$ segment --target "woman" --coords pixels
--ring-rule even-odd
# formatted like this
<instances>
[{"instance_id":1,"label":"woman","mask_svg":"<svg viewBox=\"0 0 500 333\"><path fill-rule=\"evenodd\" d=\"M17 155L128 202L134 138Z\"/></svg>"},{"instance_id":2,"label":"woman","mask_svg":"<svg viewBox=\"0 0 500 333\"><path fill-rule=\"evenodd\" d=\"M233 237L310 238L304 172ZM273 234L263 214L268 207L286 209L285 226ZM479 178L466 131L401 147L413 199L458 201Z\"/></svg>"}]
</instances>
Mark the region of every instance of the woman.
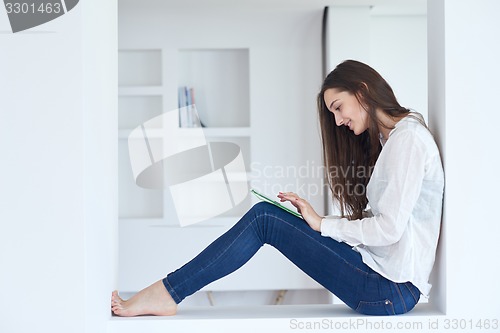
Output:
<instances>
[{"instance_id":1,"label":"woman","mask_svg":"<svg viewBox=\"0 0 500 333\"><path fill-rule=\"evenodd\" d=\"M267 203L259 203L244 215L241 220L187 264L124 302L115 290L112 295L112 310L116 315L131 316L144 314L159 315L173 315L181 301L209 283L234 271L250 259L263 244L271 244L297 266L359 313L371 315L390 315L406 313L414 307L422 294L427 296L431 287L428 281L434 262L440 227L444 178L439 152L431 134L420 116L399 105L390 86L374 69L360 62L349 60L340 64L326 77L318 97L318 108L322 134L323 152L329 186L342 214L337 217L320 217L308 202L293 193L279 193L278 197L282 202L289 201L297 208L303 220Z\"/></svg>"}]
</instances>

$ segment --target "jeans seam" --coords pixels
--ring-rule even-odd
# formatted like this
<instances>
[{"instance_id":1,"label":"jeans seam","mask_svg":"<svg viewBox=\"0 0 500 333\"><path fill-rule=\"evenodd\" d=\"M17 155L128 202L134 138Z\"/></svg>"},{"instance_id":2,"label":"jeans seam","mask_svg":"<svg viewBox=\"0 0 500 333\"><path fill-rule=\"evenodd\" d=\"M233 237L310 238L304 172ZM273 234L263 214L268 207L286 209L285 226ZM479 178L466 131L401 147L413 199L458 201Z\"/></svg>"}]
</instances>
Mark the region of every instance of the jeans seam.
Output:
<instances>
[{"instance_id":1,"label":"jeans seam","mask_svg":"<svg viewBox=\"0 0 500 333\"><path fill-rule=\"evenodd\" d=\"M164 277L166 278L164 279L167 283L170 288L166 288L169 293L171 292L167 289L170 289L173 293L175 295L171 295L172 297L178 299L176 300L180 300L180 298L175 290L170 283L168 279L168 277ZM177 304L181 302L180 301L176 301Z\"/></svg>"},{"instance_id":2,"label":"jeans seam","mask_svg":"<svg viewBox=\"0 0 500 333\"><path fill-rule=\"evenodd\" d=\"M406 305L406 303L402 295L400 288L400 284L398 283L394 283L396 287L396 289L398 293L402 304L404 308L404 313L406 313L408 311Z\"/></svg>"},{"instance_id":3,"label":"jeans seam","mask_svg":"<svg viewBox=\"0 0 500 333\"><path fill-rule=\"evenodd\" d=\"M408 289L415 301L415 303L418 303L418 299L413 292L410 287L409 288L406 282L405 284L404 284L407 289Z\"/></svg>"},{"instance_id":4,"label":"jeans seam","mask_svg":"<svg viewBox=\"0 0 500 333\"><path fill-rule=\"evenodd\" d=\"M344 258L330 248L319 242L315 239L292 224L285 220L277 216L264 212L263 214L267 216L271 216L287 224L311 239L318 244L328 250L343 261L352 268L353 268L358 271L367 275L372 275L369 273L365 272L349 262ZM379 276L379 274L372 274L375 275Z\"/></svg>"}]
</instances>

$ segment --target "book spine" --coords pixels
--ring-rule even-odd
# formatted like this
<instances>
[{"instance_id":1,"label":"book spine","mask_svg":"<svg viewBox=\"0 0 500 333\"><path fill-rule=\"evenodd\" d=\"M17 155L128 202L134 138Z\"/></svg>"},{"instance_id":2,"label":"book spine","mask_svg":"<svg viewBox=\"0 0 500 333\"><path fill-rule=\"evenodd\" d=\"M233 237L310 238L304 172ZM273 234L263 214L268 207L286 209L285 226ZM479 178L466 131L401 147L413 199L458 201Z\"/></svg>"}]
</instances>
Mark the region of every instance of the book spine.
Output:
<instances>
[{"instance_id":1,"label":"book spine","mask_svg":"<svg viewBox=\"0 0 500 333\"><path fill-rule=\"evenodd\" d=\"M186 86L184 87L185 95L185 105L187 116L187 127L193 127L192 124L193 123L192 119L190 101L190 89Z\"/></svg>"},{"instance_id":2,"label":"book spine","mask_svg":"<svg viewBox=\"0 0 500 333\"><path fill-rule=\"evenodd\" d=\"M181 123L181 127L190 127L190 123L188 105L188 101L186 93L187 89L186 85L181 87L179 89L179 108Z\"/></svg>"},{"instance_id":3,"label":"book spine","mask_svg":"<svg viewBox=\"0 0 500 333\"><path fill-rule=\"evenodd\" d=\"M194 88L192 86L190 89L190 111L192 119L192 126L195 127L200 127L200 121L197 112L195 104Z\"/></svg>"}]
</instances>

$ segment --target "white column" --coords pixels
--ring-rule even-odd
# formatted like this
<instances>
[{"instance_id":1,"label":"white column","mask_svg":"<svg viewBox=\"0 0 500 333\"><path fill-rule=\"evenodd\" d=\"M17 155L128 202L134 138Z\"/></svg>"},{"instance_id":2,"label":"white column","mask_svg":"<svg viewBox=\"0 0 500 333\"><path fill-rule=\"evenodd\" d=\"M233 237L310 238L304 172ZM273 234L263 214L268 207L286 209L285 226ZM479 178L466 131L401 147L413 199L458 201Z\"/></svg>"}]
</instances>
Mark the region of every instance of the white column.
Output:
<instances>
[{"instance_id":1,"label":"white column","mask_svg":"<svg viewBox=\"0 0 500 333\"><path fill-rule=\"evenodd\" d=\"M59 18L24 32L12 34L4 9L0 10L0 150L1 154L0 173L0 291L0 332L105 332L110 315L109 306L111 289L115 286L117 221L116 168L117 114L116 99L117 1L85 0Z\"/></svg>"},{"instance_id":2,"label":"white column","mask_svg":"<svg viewBox=\"0 0 500 333\"><path fill-rule=\"evenodd\" d=\"M118 12L117 0L85 0L80 2L82 9L82 57L81 68L83 73L82 82L82 111L84 154L83 169L84 189L83 208L85 268L85 333L106 332L110 314L110 298L112 290L118 287L118 178L117 174L118 148L118 98L118 64L118 24L117 20Z\"/></svg>"},{"instance_id":3,"label":"white column","mask_svg":"<svg viewBox=\"0 0 500 333\"><path fill-rule=\"evenodd\" d=\"M491 318L500 314L500 307L494 296L500 294L498 279L500 271L496 255L500 250L500 225L494 209L498 206L498 189L500 184L498 173L498 141L498 129L500 122L500 110L498 103L500 68L500 45L497 40L500 29L500 2L493 0L429 0L428 5L429 65L429 115L431 127L441 148L445 168L446 186L443 228L436 278L436 290L432 293L440 310L453 318Z\"/></svg>"}]
</instances>

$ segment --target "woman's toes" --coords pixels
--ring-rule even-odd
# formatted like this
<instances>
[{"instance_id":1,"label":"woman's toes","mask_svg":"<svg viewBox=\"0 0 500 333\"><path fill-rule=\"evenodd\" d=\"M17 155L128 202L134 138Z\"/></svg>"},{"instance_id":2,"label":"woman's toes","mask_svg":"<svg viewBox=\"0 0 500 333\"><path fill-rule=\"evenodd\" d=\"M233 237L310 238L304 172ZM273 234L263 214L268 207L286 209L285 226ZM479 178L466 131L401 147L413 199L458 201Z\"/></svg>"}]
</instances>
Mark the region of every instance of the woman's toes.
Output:
<instances>
[{"instance_id":1,"label":"woman's toes","mask_svg":"<svg viewBox=\"0 0 500 333\"><path fill-rule=\"evenodd\" d=\"M119 304L115 305L114 306L113 304L112 309L115 313L115 311L123 310L123 306Z\"/></svg>"},{"instance_id":2,"label":"woman's toes","mask_svg":"<svg viewBox=\"0 0 500 333\"><path fill-rule=\"evenodd\" d=\"M124 301L120 298L117 291L113 291L112 293L111 304L111 308L112 312L116 315L121 315L123 311L123 305Z\"/></svg>"},{"instance_id":3,"label":"woman's toes","mask_svg":"<svg viewBox=\"0 0 500 333\"><path fill-rule=\"evenodd\" d=\"M118 293L116 290L112 292L112 300L118 301L122 301L122 300L118 294Z\"/></svg>"}]
</instances>

